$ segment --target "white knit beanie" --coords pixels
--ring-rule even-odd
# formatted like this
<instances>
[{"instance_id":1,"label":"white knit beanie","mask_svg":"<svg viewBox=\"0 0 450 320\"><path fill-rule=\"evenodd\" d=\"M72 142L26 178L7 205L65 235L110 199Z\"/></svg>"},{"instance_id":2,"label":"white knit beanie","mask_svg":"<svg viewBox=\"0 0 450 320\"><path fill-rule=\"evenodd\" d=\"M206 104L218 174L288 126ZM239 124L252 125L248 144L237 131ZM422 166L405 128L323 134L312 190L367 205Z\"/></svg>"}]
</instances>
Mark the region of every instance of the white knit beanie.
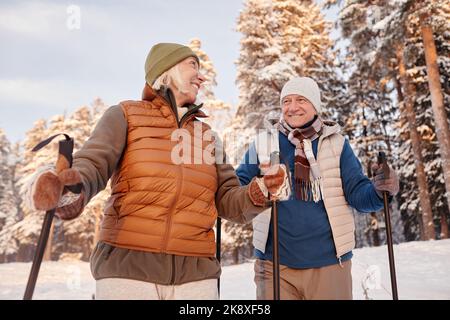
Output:
<instances>
[{"instance_id":1,"label":"white knit beanie","mask_svg":"<svg viewBox=\"0 0 450 320\"><path fill-rule=\"evenodd\" d=\"M319 115L321 111L321 105L320 90L318 84L312 79L308 77L297 77L290 80L283 86L280 97L280 104L282 107L282 102L284 98L289 95L296 94L304 97L312 103L316 110Z\"/></svg>"}]
</instances>

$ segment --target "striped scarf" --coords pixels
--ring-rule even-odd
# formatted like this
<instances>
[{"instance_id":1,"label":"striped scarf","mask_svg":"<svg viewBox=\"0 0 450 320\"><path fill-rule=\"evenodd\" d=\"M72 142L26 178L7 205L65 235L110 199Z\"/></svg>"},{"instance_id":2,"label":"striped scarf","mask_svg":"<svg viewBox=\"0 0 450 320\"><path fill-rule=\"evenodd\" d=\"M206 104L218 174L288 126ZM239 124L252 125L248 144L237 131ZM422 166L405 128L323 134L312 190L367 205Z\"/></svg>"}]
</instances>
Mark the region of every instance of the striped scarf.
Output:
<instances>
[{"instance_id":1,"label":"striped scarf","mask_svg":"<svg viewBox=\"0 0 450 320\"><path fill-rule=\"evenodd\" d=\"M295 187L296 198L301 200L319 202L322 198L322 180L319 167L314 155L312 148L312 142L320 136L323 126L323 122L320 117L317 117L312 124L305 128L293 128L288 125L284 119L281 119L278 125L278 130L287 136L289 140L295 147L294 169Z\"/></svg>"}]
</instances>

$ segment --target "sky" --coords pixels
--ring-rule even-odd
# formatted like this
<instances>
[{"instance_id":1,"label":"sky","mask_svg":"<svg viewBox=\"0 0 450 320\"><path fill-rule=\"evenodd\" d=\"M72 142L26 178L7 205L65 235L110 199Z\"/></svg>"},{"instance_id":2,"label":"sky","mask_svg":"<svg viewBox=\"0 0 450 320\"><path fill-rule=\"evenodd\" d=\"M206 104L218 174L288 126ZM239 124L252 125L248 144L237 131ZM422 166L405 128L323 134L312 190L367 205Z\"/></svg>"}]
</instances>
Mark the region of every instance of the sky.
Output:
<instances>
[{"instance_id":1,"label":"sky","mask_svg":"<svg viewBox=\"0 0 450 320\"><path fill-rule=\"evenodd\" d=\"M114 105L123 100L139 99L144 83L144 61L151 47L158 42L173 42L187 44L193 37L202 40L202 50L208 54L217 71L216 98L236 106L238 100L238 90L235 84L236 74L235 62L238 58L240 34L236 30L236 21L243 6L243 0L197 0L193 1L171 0L135 0L129 1L109 0L89 1L15 1L1 0L0 5L0 124L10 141L15 142L24 139L26 131L32 128L34 122L41 118L47 119L56 114L70 114L81 105L88 105L98 96L108 105Z\"/></svg>"},{"instance_id":2,"label":"sky","mask_svg":"<svg viewBox=\"0 0 450 320\"><path fill-rule=\"evenodd\" d=\"M234 63L239 53L239 33L234 31L243 0L212 1L208 0L184 1L180 0L153 1L145 0L122 1L90 1L1 1L0 6L0 97L0 128L4 129L9 140L14 142L25 137L25 132L33 126L34 121L57 114L70 113L80 106L89 104L98 96L108 105L113 105L123 100L139 99L144 83L144 61L151 47L158 42L173 42L187 44L193 37L202 40L202 49L208 54L216 69L218 86L215 91L217 98L233 104L237 103L238 92L234 84L236 75ZM78 11L80 18L77 23Z\"/></svg>"}]
</instances>

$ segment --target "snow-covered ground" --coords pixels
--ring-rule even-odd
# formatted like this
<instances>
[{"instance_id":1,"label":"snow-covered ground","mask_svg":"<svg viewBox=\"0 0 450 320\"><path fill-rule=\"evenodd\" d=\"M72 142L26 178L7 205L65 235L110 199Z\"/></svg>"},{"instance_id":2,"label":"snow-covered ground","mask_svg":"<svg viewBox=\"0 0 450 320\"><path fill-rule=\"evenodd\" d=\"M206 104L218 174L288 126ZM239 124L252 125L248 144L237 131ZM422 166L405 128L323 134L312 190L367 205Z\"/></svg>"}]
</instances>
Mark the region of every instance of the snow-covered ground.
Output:
<instances>
[{"instance_id":1,"label":"snow-covered ground","mask_svg":"<svg viewBox=\"0 0 450 320\"><path fill-rule=\"evenodd\" d=\"M403 243L394 247L396 264L399 299L450 299L450 239L447 240ZM34 299L91 299L95 289L95 282L91 276L88 263L75 261L59 261L57 262L44 262L41 268L35 292ZM353 293L355 299L391 299L388 259L386 246L358 249L354 250L353 267ZM221 299L255 299L255 287L253 281L253 263L224 267L221 282ZM21 299L24 291L31 263L8 263L0 265L0 299Z\"/></svg>"}]
</instances>

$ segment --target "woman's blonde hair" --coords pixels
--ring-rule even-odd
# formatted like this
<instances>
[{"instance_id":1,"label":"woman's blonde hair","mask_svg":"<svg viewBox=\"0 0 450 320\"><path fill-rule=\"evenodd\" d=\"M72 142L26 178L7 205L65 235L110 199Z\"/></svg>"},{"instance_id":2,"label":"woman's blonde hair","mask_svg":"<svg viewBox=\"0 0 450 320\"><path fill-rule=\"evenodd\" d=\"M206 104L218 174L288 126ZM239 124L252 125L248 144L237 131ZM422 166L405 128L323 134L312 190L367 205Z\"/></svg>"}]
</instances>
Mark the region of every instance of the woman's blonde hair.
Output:
<instances>
[{"instance_id":1,"label":"woman's blonde hair","mask_svg":"<svg viewBox=\"0 0 450 320\"><path fill-rule=\"evenodd\" d=\"M188 90L184 90L184 88L178 63L174 66L166 71L157 78L151 87L155 90L159 90L164 86L168 86L172 83L181 93L184 93Z\"/></svg>"}]
</instances>

